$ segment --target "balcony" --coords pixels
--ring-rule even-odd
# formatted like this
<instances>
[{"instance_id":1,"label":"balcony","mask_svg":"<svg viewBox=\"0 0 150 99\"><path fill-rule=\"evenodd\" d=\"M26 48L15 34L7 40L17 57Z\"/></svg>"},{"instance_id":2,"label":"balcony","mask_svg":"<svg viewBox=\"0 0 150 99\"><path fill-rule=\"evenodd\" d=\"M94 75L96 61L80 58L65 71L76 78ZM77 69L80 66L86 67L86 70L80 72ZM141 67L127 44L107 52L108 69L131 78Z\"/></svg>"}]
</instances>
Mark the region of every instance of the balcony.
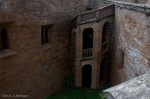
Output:
<instances>
[{"instance_id":1,"label":"balcony","mask_svg":"<svg viewBox=\"0 0 150 99\"><path fill-rule=\"evenodd\" d=\"M114 14L114 5L110 5L108 6L94 10L89 11L84 13L82 13L76 16L72 21L72 23L73 27L79 25L91 22L95 21L99 21Z\"/></svg>"},{"instance_id":2,"label":"balcony","mask_svg":"<svg viewBox=\"0 0 150 99\"><path fill-rule=\"evenodd\" d=\"M84 49L86 50L82 50L82 58L83 60L87 59L91 59L92 57L92 53L93 49Z\"/></svg>"}]
</instances>

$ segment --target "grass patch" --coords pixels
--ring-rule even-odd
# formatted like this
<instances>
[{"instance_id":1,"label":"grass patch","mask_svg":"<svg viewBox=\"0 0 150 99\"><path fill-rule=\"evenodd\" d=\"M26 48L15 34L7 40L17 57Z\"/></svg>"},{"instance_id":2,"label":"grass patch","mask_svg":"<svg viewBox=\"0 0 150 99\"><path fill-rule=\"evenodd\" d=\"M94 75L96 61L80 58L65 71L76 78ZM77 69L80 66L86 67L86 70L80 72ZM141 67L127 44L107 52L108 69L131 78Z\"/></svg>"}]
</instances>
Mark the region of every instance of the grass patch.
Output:
<instances>
[{"instance_id":1,"label":"grass patch","mask_svg":"<svg viewBox=\"0 0 150 99\"><path fill-rule=\"evenodd\" d=\"M50 96L49 96L45 99L105 99L105 97L101 94L104 89L108 88L108 86L103 85L100 89L96 90L86 89L72 88L66 88L60 91L54 93Z\"/></svg>"}]
</instances>

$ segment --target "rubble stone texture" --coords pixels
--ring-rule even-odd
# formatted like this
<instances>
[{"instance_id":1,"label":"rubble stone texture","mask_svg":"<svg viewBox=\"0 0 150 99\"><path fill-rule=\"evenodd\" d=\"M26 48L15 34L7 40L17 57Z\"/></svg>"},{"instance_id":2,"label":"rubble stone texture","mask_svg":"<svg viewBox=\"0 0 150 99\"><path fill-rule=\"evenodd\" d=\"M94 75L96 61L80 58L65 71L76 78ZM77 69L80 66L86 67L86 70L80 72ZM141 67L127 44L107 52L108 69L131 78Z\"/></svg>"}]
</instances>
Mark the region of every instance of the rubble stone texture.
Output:
<instances>
[{"instance_id":1,"label":"rubble stone texture","mask_svg":"<svg viewBox=\"0 0 150 99\"><path fill-rule=\"evenodd\" d=\"M114 49L113 47L114 52L111 54L114 54L112 58L112 72L117 75L120 76L115 79L112 77L112 81L116 82L117 79L119 79L122 81L128 80L138 76L139 75L143 74L149 71L149 30L149 17L144 13L137 11L139 10L135 11L128 9L122 7L116 6L115 19L115 29L116 29L113 37L114 37L113 43L114 45ZM121 63L119 62L121 55L120 51L123 51L124 53L124 58L123 62L124 67L123 68L119 68L121 67ZM148 7L147 11L150 11ZM117 57L119 58L116 58Z\"/></svg>"},{"instance_id":2,"label":"rubble stone texture","mask_svg":"<svg viewBox=\"0 0 150 99\"><path fill-rule=\"evenodd\" d=\"M147 73L143 75L128 81L123 83L123 84L118 85L104 91L104 95L108 96L105 98L110 99L149 99L150 87L150 76L149 78L150 73Z\"/></svg>"},{"instance_id":3,"label":"rubble stone texture","mask_svg":"<svg viewBox=\"0 0 150 99\"><path fill-rule=\"evenodd\" d=\"M149 49L150 51L149 43L150 45L149 38L149 28L150 20L149 15L150 9L148 5L135 4L120 2L112 2L116 5L115 14L115 28L113 44L114 44L112 62L112 69L111 67L112 73L111 80L114 85L120 82L128 81L126 82L111 88L104 91L105 96L106 95L107 99L149 99L150 92L149 83L150 80L149 77L150 66L149 61ZM123 67L122 67L120 62L121 60L121 51L125 52L124 53ZM143 76L138 77L138 76L143 74Z\"/></svg>"},{"instance_id":4,"label":"rubble stone texture","mask_svg":"<svg viewBox=\"0 0 150 99\"><path fill-rule=\"evenodd\" d=\"M0 0L0 26L6 26L8 31L9 45L9 49L18 53L11 56L0 58L0 95L28 95L28 99L40 99L44 98L48 95L53 92L57 89L62 85L62 80L67 73L68 67L70 64L70 55L69 51L70 43L69 44L70 36L70 21L79 13L78 10L85 11L86 2L85 5L82 1L76 0L20 0ZM49 43L45 45L41 44L41 25L51 25L50 29L49 38ZM77 3L84 4L83 8ZM78 9L75 7L79 6Z\"/></svg>"}]
</instances>

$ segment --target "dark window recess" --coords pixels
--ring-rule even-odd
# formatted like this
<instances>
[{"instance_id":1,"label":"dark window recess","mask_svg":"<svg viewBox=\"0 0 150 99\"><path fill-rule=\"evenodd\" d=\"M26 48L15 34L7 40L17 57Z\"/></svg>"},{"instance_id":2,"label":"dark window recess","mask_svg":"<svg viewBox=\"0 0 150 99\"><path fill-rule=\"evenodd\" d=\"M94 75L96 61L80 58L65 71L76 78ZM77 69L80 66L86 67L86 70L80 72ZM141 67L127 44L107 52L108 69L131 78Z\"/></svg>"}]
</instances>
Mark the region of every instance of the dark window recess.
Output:
<instances>
[{"instance_id":1,"label":"dark window recess","mask_svg":"<svg viewBox=\"0 0 150 99\"><path fill-rule=\"evenodd\" d=\"M84 30L83 33L83 50L86 49L94 48L93 47L93 29L92 28L88 28Z\"/></svg>"},{"instance_id":2,"label":"dark window recess","mask_svg":"<svg viewBox=\"0 0 150 99\"><path fill-rule=\"evenodd\" d=\"M120 62L120 66L121 64L120 69L122 69L124 68L124 57L125 55L124 50L123 52L120 48L120 59L121 57Z\"/></svg>"},{"instance_id":3,"label":"dark window recess","mask_svg":"<svg viewBox=\"0 0 150 99\"><path fill-rule=\"evenodd\" d=\"M8 42L7 31L3 26L0 31L0 50L7 49L8 49Z\"/></svg>"},{"instance_id":4,"label":"dark window recess","mask_svg":"<svg viewBox=\"0 0 150 99\"><path fill-rule=\"evenodd\" d=\"M41 43L44 44L48 43L49 42L48 39L49 30L49 26L45 25L47 26L42 26L41 29Z\"/></svg>"},{"instance_id":5,"label":"dark window recess","mask_svg":"<svg viewBox=\"0 0 150 99\"><path fill-rule=\"evenodd\" d=\"M48 29L46 27L45 32L45 43L48 43Z\"/></svg>"},{"instance_id":6,"label":"dark window recess","mask_svg":"<svg viewBox=\"0 0 150 99\"><path fill-rule=\"evenodd\" d=\"M91 10L97 7L97 1L95 0L88 0L88 4L87 5L86 10Z\"/></svg>"},{"instance_id":7,"label":"dark window recess","mask_svg":"<svg viewBox=\"0 0 150 99\"><path fill-rule=\"evenodd\" d=\"M135 3L138 3L138 0L135 0Z\"/></svg>"}]
</instances>

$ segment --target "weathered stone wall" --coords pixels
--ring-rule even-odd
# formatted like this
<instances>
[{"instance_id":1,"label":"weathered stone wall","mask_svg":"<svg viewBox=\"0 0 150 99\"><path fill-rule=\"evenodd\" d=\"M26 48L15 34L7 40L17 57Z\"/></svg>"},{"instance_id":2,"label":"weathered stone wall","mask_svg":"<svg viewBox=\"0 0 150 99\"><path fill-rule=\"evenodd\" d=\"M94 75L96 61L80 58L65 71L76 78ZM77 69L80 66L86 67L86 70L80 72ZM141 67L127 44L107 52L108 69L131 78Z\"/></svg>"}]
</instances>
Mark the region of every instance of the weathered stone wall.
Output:
<instances>
[{"instance_id":1,"label":"weathered stone wall","mask_svg":"<svg viewBox=\"0 0 150 99\"><path fill-rule=\"evenodd\" d=\"M113 1L120 1L133 3L144 4L148 2L148 0L110 0Z\"/></svg>"},{"instance_id":2,"label":"weathered stone wall","mask_svg":"<svg viewBox=\"0 0 150 99\"><path fill-rule=\"evenodd\" d=\"M45 97L49 94L57 89L61 87L63 77L67 72L67 67L70 66L69 54L69 50L70 42L69 44L70 37L69 30L70 26L70 22L75 15L77 14L76 3L75 1L65 0L66 1L54 0L0 0L0 26L6 26L8 31L9 44L9 48L14 51L18 53L11 56L0 58L0 95L6 95L4 94L15 95L28 95L28 99L41 99ZM41 25L51 25L51 30L49 34L49 43L44 45L41 44Z\"/></svg>"},{"instance_id":3,"label":"weathered stone wall","mask_svg":"<svg viewBox=\"0 0 150 99\"><path fill-rule=\"evenodd\" d=\"M128 81L113 87L103 91L103 93L106 97L108 99L149 99L150 87L149 88L150 84L150 76L149 78L150 73L146 73L146 74L140 76Z\"/></svg>"},{"instance_id":4,"label":"weathered stone wall","mask_svg":"<svg viewBox=\"0 0 150 99\"><path fill-rule=\"evenodd\" d=\"M150 23L149 16L139 11L138 7L137 6L137 11L130 10L125 8L116 6L115 19L115 29L116 29L113 36L114 42L113 41L114 46L113 51L112 53L114 54L112 58L112 74L113 76L111 77L113 84L116 84L123 81L131 79L137 76L145 73L150 70L149 65L149 52L148 52L150 48L149 45L149 21ZM124 53L124 58L123 60L120 58L122 54L121 53L121 49ZM149 8L146 10L149 11ZM123 66L120 65L124 64L123 65Z\"/></svg>"},{"instance_id":5,"label":"weathered stone wall","mask_svg":"<svg viewBox=\"0 0 150 99\"><path fill-rule=\"evenodd\" d=\"M87 8L89 5L89 1L96 1L95 4L94 8L92 9L94 9L106 6L106 5L103 0L76 0L76 8L77 12L81 13L87 11L88 11Z\"/></svg>"}]
</instances>

